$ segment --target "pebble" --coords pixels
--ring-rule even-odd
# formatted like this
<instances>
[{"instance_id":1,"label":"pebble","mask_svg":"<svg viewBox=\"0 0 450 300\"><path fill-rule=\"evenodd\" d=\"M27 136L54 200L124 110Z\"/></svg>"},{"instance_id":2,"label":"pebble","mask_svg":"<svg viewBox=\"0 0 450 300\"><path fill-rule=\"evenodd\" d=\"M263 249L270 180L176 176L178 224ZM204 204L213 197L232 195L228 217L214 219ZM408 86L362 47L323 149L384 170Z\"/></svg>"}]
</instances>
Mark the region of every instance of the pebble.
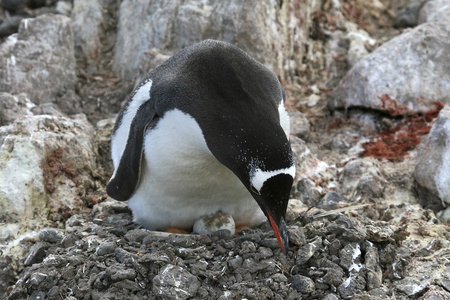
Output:
<instances>
[{"instance_id":1,"label":"pebble","mask_svg":"<svg viewBox=\"0 0 450 300\"><path fill-rule=\"evenodd\" d=\"M99 256L107 255L113 253L115 253L114 252L116 248L116 243L114 242L102 242L96 249L96 254Z\"/></svg>"},{"instance_id":2,"label":"pebble","mask_svg":"<svg viewBox=\"0 0 450 300\"><path fill-rule=\"evenodd\" d=\"M296 275L292 278L291 287L293 288L299 292L304 293L310 293L314 291L315 289L315 285L313 280L307 277L300 275Z\"/></svg>"},{"instance_id":3,"label":"pebble","mask_svg":"<svg viewBox=\"0 0 450 300\"><path fill-rule=\"evenodd\" d=\"M52 243L56 243L62 240L64 234L63 230L58 229L54 228L43 228L39 233L39 237L41 241Z\"/></svg>"},{"instance_id":4,"label":"pebble","mask_svg":"<svg viewBox=\"0 0 450 300\"><path fill-rule=\"evenodd\" d=\"M37 263L42 262L42 261L45 256L45 249L48 247L42 242L36 242L31 248L29 253L24 262L24 266L29 266L35 263Z\"/></svg>"}]
</instances>

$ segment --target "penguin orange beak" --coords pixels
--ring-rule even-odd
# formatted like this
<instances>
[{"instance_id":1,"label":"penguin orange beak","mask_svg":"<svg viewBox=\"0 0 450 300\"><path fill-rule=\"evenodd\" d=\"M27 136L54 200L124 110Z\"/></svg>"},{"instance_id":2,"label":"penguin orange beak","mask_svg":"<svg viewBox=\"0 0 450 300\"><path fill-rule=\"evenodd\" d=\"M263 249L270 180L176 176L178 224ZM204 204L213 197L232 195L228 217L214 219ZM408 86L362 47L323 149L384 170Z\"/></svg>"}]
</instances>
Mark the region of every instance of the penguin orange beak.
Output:
<instances>
[{"instance_id":1,"label":"penguin orange beak","mask_svg":"<svg viewBox=\"0 0 450 300\"><path fill-rule=\"evenodd\" d=\"M275 234L279 244L284 253L287 254L289 246L289 242L288 233L286 226L286 224L283 217L282 216L279 223L278 226L268 210L266 210L268 218Z\"/></svg>"}]
</instances>

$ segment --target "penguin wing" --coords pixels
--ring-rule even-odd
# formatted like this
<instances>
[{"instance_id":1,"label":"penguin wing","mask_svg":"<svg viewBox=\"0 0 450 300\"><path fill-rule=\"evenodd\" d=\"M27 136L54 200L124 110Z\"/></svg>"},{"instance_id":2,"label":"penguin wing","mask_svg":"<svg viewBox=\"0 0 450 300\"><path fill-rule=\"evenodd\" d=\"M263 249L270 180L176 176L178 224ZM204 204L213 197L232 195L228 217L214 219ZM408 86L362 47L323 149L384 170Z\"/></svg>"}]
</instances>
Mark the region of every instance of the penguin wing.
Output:
<instances>
[{"instance_id":1,"label":"penguin wing","mask_svg":"<svg viewBox=\"0 0 450 300\"><path fill-rule=\"evenodd\" d=\"M114 199L121 201L125 201L131 198L139 183L141 168L141 164L143 153L143 148L144 136L147 129L155 126L159 119L153 104L150 100L140 106L131 124L125 149L121 157L120 162L106 188L107 194Z\"/></svg>"}]
</instances>

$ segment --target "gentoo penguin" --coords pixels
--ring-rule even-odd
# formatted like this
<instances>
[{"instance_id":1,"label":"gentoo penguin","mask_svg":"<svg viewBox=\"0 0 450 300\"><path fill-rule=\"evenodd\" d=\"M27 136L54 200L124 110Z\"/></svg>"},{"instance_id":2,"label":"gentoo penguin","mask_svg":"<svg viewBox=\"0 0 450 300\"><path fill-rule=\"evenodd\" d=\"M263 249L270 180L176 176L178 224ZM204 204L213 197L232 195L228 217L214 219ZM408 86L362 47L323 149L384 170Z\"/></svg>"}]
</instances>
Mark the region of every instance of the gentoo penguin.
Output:
<instances>
[{"instance_id":1,"label":"gentoo penguin","mask_svg":"<svg viewBox=\"0 0 450 300\"><path fill-rule=\"evenodd\" d=\"M288 234L284 220L291 189L295 175L295 166L289 142L289 118L284 106L285 94L275 74L236 46L223 42L207 40L184 49L156 68L151 70L134 90L117 118L111 144L112 158L115 169L106 191L110 197L121 201L128 200L135 222L150 230L162 230L172 227L190 229L198 218L221 211L233 216L237 225L256 225L268 218L282 249L288 251Z\"/></svg>"}]
</instances>

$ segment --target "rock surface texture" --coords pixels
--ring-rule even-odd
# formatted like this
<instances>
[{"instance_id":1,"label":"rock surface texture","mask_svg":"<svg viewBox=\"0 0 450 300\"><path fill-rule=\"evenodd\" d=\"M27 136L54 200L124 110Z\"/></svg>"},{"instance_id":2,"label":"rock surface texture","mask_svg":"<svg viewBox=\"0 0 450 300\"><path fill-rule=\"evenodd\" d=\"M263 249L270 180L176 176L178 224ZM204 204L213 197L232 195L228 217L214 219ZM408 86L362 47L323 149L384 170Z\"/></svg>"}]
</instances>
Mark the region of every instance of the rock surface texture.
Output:
<instances>
[{"instance_id":1,"label":"rock surface texture","mask_svg":"<svg viewBox=\"0 0 450 300\"><path fill-rule=\"evenodd\" d=\"M0 299L362 299L450 299L450 174L450 97L450 25L448 15L449 0L382 1L275 1L152 0L148 1L76 0L72 1L0 1ZM254 228L236 228L230 215L204 216L194 228L201 234L171 234L138 228L126 203L107 198L105 186L113 171L110 156L110 141L116 115L136 82L150 69L160 64L183 47L208 38L223 40L237 45L273 70L284 86L291 120L291 144L296 161L297 173L286 217L290 243L288 254L283 254L268 221Z\"/></svg>"}]
</instances>

